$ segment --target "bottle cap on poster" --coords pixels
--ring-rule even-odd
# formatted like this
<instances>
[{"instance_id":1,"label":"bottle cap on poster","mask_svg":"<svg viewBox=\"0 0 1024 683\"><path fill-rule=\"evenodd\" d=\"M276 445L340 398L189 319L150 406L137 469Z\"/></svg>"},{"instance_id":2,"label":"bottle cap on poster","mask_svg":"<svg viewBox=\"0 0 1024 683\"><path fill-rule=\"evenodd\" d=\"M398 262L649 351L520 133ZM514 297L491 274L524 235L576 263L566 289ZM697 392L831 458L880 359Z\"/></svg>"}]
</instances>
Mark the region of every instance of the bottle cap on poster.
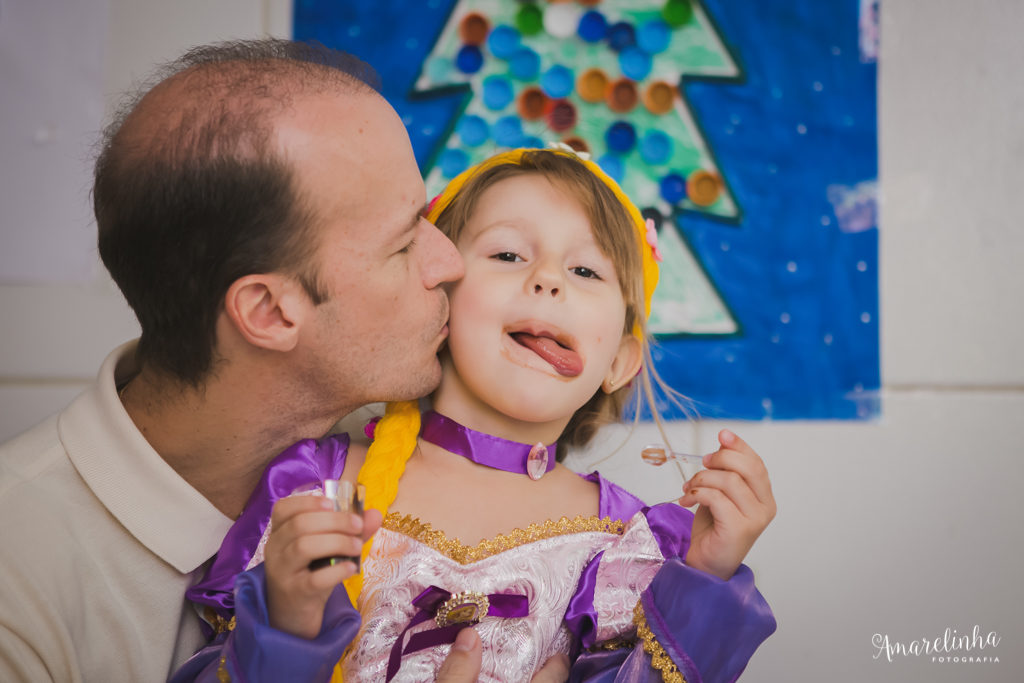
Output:
<instances>
[{"instance_id":1,"label":"bottle cap on poster","mask_svg":"<svg viewBox=\"0 0 1024 683\"><path fill-rule=\"evenodd\" d=\"M689 22L693 14L693 9L691 4L691 0L667 0L662 10L662 16L668 25L674 28L681 26Z\"/></svg>"},{"instance_id":2,"label":"bottle cap on poster","mask_svg":"<svg viewBox=\"0 0 1024 683\"><path fill-rule=\"evenodd\" d=\"M634 46L636 43L634 26L626 22L617 22L609 27L607 35L609 46L614 52L620 52L628 47Z\"/></svg>"},{"instance_id":3,"label":"bottle cap on poster","mask_svg":"<svg viewBox=\"0 0 1024 683\"><path fill-rule=\"evenodd\" d=\"M487 76L483 81L483 98L485 106L494 111L501 111L511 103L514 97L513 88L508 79L502 76L496 75Z\"/></svg>"},{"instance_id":4,"label":"bottle cap on poster","mask_svg":"<svg viewBox=\"0 0 1024 683\"><path fill-rule=\"evenodd\" d=\"M589 43L594 43L604 39L607 34L608 28L607 20L601 12L594 10L590 10L583 14L579 22L577 33L582 40Z\"/></svg>"},{"instance_id":5,"label":"bottle cap on poster","mask_svg":"<svg viewBox=\"0 0 1024 683\"><path fill-rule=\"evenodd\" d=\"M619 62L623 75L636 81L641 81L649 75L652 67L652 59L650 55L634 45L622 50L619 55Z\"/></svg>"},{"instance_id":6,"label":"bottle cap on poster","mask_svg":"<svg viewBox=\"0 0 1024 683\"><path fill-rule=\"evenodd\" d=\"M518 116L510 115L499 119L492 125L492 134L495 141L499 146L513 148L521 146L523 137L522 123Z\"/></svg>"},{"instance_id":7,"label":"bottle cap on poster","mask_svg":"<svg viewBox=\"0 0 1024 683\"><path fill-rule=\"evenodd\" d=\"M622 113L628 112L635 108L639 100L639 96L635 82L627 78L621 78L609 84L607 89L606 100L608 106L613 112Z\"/></svg>"},{"instance_id":8,"label":"bottle cap on poster","mask_svg":"<svg viewBox=\"0 0 1024 683\"><path fill-rule=\"evenodd\" d=\"M488 36L487 41L488 48L493 55L501 59L508 59L519 49L521 42L521 36L517 30L507 25L499 25L494 28Z\"/></svg>"},{"instance_id":9,"label":"bottle cap on poster","mask_svg":"<svg viewBox=\"0 0 1024 683\"><path fill-rule=\"evenodd\" d=\"M667 163L671 157L673 148L673 144L671 138L663 132L658 130L649 130L642 138L639 145L639 153L644 162L651 165L658 165Z\"/></svg>"},{"instance_id":10,"label":"bottle cap on poster","mask_svg":"<svg viewBox=\"0 0 1024 683\"><path fill-rule=\"evenodd\" d=\"M632 150L636 143L636 131L632 124L625 121L617 121L607 128L605 136L606 143L610 151L621 154L625 154Z\"/></svg>"},{"instance_id":11,"label":"bottle cap on poster","mask_svg":"<svg viewBox=\"0 0 1024 683\"><path fill-rule=\"evenodd\" d=\"M575 107L569 100L563 99L549 100L546 106L545 116L549 127L554 131L559 132L563 132L571 129L576 125L577 119L577 112Z\"/></svg>"},{"instance_id":12,"label":"bottle cap on poster","mask_svg":"<svg viewBox=\"0 0 1024 683\"><path fill-rule=\"evenodd\" d=\"M439 158L439 164L443 176L447 178L453 178L466 169L469 165L469 157L464 150L456 148L447 148L441 154Z\"/></svg>"},{"instance_id":13,"label":"bottle cap on poster","mask_svg":"<svg viewBox=\"0 0 1024 683\"><path fill-rule=\"evenodd\" d=\"M530 3L528 4L522 4L516 14L515 20L516 26L522 35L530 36L539 33L544 25L543 12L539 6L535 4Z\"/></svg>"},{"instance_id":14,"label":"bottle cap on poster","mask_svg":"<svg viewBox=\"0 0 1024 683\"><path fill-rule=\"evenodd\" d=\"M517 107L519 115L525 120L536 120L542 118L545 114L548 97L538 86L531 86L522 90L517 101Z\"/></svg>"},{"instance_id":15,"label":"bottle cap on poster","mask_svg":"<svg viewBox=\"0 0 1024 683\"><path fill-rule=\"evenodd\" d=\"M686 197L686 182L681 175L673 172L662 177L659 183L659 188L661 196L664 200L670 204L675 204Z\"/></svg>"},{"instance_id":16,"label":"bottle cap on poster","mask_svg":"<svg viewBox=\"0 0 1024 683\"><path fill-rule=\"evenodd\" d=\"M671 38L671 27L663 20L659 18L647 21L639 25L636 32L636 38L638 47L651 55L657 54L664 51L669 45Z\"/></svg>"},{"instance_id":17,"label":"bottle cap on poster","mask_svg":"<svg viewBox=\"0 0 1024 683\"><path fill-rule=\"evenodd\" d=\"M478 12L470 12L464 16L459 25L459 34L463 43L469 45L482 45L486 40L490 27L488 19L482 14Z\"/></svg>"},{"instance_id":18,"label":"bottle cap on poster","mask_svg":"<svg viewBox=\"0 0 1024 683\"><path fill-rule=\"evenodd\" d=\"M576 87L578 94L584 101L594 103L604 101L609 82L608 78L602 70L597 68L591 68L582 73L577 80Z\"/></svg>"},{"instance_id":19,"label":"bottle cap on poster","mask_svg":"<svg viewBox=\"0 0 1024 683\"><path fill-rule=\"evenodd\" d=\"M576 34L583 10L573 2L549 4L543 15L543 25L546 32L554 38L569 38Z\"/></svg>"},{"instance_id":20,"label":"bottle cap on poster","mask_svg":"<svg viewBox=\"0 0 1024 683\"><path fill-rule=\"evenodd\" d=\"M566 97L573 92L575 77L572 70L562 65L554 65L542 74L540 81L540 86L549 97L556 98Z\"/></svg>"},{"instance_id":21,"label":"bottle cap on poster","mask_svg":"<svg viewBox=\"0 0 1024 683\"><path fill-rule=\"evenodd\" d=\"M457 53L455 63L457 68L462 72L468 74L476 73L483 66L483 54L479 47L475 45L463 45Z\"/></svg>"},{"instance_id":22,"label":"bottle cap on poster","mask_svg":"<svg viewBox=\"0 0 1024 683\"><path fill-rule=\"evenodd\" d=\"M703 169L698 169L689 174L686 184L687 195L694 204L704 207L712 206L718 199L722 191L721 181L717 174Z\"/></svg>"},{"instance_id":23,"label":"bottle cap on poster","mask_svg":"<svg viewBox=\"0 0 1024 683\"><path fill-rule=\"evenodd\" d=\"M490 136L489 125L482 117L475 115L465 115L460 119L456 129L462 143L468 146L473 147L479 146L488 140Z\"/></svg>"},{"instance_id":24,"label":"bottle cap on poster","mask_svg":"<svg viewBox=\"0 0 1024 683\"><path fill-rule=\"evenodd\" d=\"M578 136L571 136L562 139L562 142L566 144L577 152L584 153L590 153L590 148L587 142L582 138Z\"/></svg>"},{"instance_id":25,"label":"bottle cap on poster","mask_svg":"<svg viewBox=\"0 0 1024 683\"><path fill-rule=\"evenodd\" d=\"M676 90L672 85L663 81L654 81L648 85L643 94L643 102L646 108L652 113L660 115L671 111L674 105Z\"/></svg>"},{"instance_id":26,"label":"bottle cap on poster","mask_svg":"<svg viewBox=\"0 0 1024 683\"><path fill-rule=\"evenodd\" d=\"M625 173L625 165L622 159L616 154L610 153L602 156L596 161L604 172L618 183L622 184Z\"/></svg>"},{"instance_id":27,"label":"bottle cap on poster","mask_svg":"<svg viewBox=\"0 0 1024 683\"><path fill-rule=\"evenodd\" d=\"M540 68L540 57L535 51L527 47L519 47L509 60L510 73L516 78L522 80L533 80L537 78Z\"/></svg>"}]
</instances>

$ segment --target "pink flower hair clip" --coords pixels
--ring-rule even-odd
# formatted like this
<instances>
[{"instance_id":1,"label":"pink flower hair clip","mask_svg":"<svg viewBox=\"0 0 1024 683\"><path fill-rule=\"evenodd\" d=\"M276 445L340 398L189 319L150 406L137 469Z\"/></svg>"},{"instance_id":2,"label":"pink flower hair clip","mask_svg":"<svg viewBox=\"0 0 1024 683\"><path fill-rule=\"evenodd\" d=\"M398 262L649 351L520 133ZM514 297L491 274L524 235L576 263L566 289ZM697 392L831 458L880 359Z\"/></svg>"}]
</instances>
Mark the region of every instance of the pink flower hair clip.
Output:
<instances>
[{"instance_id":1,"label":"pink flower hair clip","mask_svg":"<svg viewBox=\"0 0 1024 683\"><path fill-rule=\"evenodd\" d=\"M646 240L652 251L653 258L659 263L663 261L662 255L658 246L658 235L654 220L651 218L646 218Z\"/></svg>"}]
</instances>

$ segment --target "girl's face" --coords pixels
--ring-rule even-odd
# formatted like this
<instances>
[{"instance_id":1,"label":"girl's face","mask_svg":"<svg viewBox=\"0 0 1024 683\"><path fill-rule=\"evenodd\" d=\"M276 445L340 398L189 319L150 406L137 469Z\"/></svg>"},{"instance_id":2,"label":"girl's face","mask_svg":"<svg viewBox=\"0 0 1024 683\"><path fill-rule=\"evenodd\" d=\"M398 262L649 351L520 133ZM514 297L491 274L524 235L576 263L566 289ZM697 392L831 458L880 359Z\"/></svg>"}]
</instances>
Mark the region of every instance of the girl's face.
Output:
<instances>
[{"instance_id":1,"label":"girl's face","mask_svg":"<svg viewBox=\"0 0 1024 683\"><path fill-rule=\"evenodd\" d=\"M456 245L465 261L465 277L452 288L449 354L436 404L458 397L465 408L494 412L523 422L567 421L605 382L630 379L639 361L639 344L632 335L624 334L625 305L613 263L598 247L586 214L575 199L542 176L531 174L501 180L483 192Z\"/></svg>"}]
</instances>

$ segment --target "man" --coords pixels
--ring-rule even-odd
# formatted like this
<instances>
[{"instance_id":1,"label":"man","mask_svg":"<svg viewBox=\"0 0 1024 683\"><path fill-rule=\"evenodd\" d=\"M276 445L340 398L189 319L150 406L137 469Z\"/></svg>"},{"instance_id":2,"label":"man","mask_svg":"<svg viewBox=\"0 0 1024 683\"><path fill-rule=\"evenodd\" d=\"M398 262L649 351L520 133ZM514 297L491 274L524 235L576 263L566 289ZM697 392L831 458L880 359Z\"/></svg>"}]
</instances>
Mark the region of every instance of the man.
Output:
<instances>
[{"instance_id":1,"label":"man","mask_svg":"<svg viewBox=\"0 0 1024 683\"><path fill-rule=\"evenodd\" d=\"M101 257L141 323L141 337L108 356L95 383L62 412L0 448L0 681L162 681L203 643L198 616L183 600L184 591L200 575L273 456L300 438L320 438L344 415L364 403L421 396L436 387L441 372L435 354L447 335L447 299L440 285L461 278L462 263L453 245L421 217L426 193L404 127L394 111L371 87L368 67L345 55L285 41L255 41L195 49L167 68L109 127L96 168L94 199ZM472 680L479 665L479 640L467 632L444 671L450 680ZM360 531L343 518L337 522L344 533L361 538L373 533L377 519Z\"/></svg>"}]
</instances>

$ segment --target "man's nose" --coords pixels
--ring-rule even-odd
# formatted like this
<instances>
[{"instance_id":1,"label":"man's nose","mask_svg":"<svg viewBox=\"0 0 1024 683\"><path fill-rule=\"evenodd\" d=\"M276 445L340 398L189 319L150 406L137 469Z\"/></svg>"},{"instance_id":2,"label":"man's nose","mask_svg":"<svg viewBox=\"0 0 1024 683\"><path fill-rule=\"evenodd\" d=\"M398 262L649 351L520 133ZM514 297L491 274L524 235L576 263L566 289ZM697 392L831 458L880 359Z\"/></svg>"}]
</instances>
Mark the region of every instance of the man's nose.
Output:
<instances>
[{"instance_id":1,"label":"man's nose","mask_svg":"<svg viewBox=\"0 0 1024 683\"><path fill-rule=\"evenodd\" d=\"M445 282L453 282L462 278L464 274L464 265L462 257L453 243L435 226L422 218L423 237L426 242L425 247L422 251L422 260L421 269L424 287L431 289Z\"/></svg>"}]
</instances>

